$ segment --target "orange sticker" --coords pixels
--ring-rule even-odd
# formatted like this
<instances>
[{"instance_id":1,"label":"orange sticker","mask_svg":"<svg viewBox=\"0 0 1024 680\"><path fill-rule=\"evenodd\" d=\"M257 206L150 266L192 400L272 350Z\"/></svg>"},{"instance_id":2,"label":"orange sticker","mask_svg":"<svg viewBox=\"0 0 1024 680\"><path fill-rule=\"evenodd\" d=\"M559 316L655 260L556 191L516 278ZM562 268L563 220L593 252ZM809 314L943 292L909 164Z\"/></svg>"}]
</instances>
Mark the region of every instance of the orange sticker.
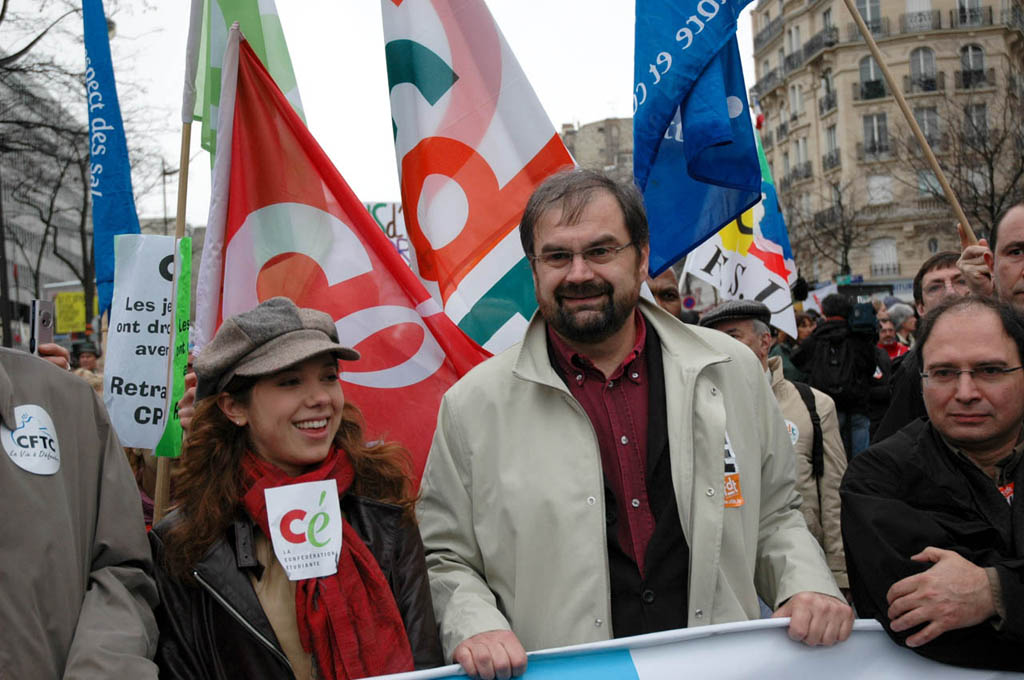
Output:
<instances>
[{"instance_id":1,"label":"orange sticker","mask_svg":"<svg viewBox=\"0 0 1024 680\"><path fill-rule=\"evenodd\" d=\"M732 508L744 506L744 501L740 485L740 478L738 473L725 474L724 485L724 506Z\"/></svg>"},{"instance_id":2,"label":"orange sticker","mask_svg":"<svg viewBox=\"0 0 1024 680\"><path fill-rule=\"evenodd\" d=\"M1012 504L1013 499L1014 495L1014 482L1010 482L1007 484L999 486L1000 491L1008 503Z\"/></svg>"}]
</instances>

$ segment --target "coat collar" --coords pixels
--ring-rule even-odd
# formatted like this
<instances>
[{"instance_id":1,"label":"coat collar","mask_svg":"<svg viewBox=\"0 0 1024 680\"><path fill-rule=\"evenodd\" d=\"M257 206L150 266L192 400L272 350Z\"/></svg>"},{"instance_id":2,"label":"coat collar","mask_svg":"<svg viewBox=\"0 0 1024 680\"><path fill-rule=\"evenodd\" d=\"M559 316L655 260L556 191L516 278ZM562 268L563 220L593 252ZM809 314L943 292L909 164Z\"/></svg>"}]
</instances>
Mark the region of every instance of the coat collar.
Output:
<instances>
[{"instance_id":1,"label":"coat collar","mask_svg":"<svg viewBox=\"0 0 1024 680\"><path fill-rule=\"evenodd\" d=\"M655 304L641 298L638 306L646 321L653 327L661 341L662 352L674 362L688 369L698 371L711 364L729 361L730 356L712 347L696 332L670 315ZM513 368L513 374L520 378L562 390L568 391L550 362L547 347L547 335L546 324L538 311L534 313L518 351Z\"/></svg>"},{"instance_id":2,"label":"coat collar","mask_svg":"<svg viewBox=\"0 0 1024 680\"><path fill-rule=\"evenodd\" d=\"M773 391L785 380L784 375L784 371L781 357L776 356L768 358L768 367L770 375L770 383Z\"/></svg>"}]
</instances>

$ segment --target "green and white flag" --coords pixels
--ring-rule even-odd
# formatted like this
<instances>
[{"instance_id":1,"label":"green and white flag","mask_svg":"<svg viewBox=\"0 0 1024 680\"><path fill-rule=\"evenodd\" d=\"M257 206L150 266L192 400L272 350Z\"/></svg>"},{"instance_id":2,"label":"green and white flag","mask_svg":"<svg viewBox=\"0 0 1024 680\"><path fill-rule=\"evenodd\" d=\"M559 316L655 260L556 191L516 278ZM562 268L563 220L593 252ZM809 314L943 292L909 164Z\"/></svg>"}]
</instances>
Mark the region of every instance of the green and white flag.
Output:
<instances>
[{"instance_id":1,"label":"green and white flag","mask_svg":"<svg viewBox=\"0 0 1024 680\"><path fill-rule=\"evenodd\" d=\"M203 121L201 145L214 156L221 81L221 70L229 27L236 22L248 42L299 115L304 119L304 114L286 42L274 0L192 0L186 59L186 71L182 113L182 122Z\"/></svg>"}]
</instances>

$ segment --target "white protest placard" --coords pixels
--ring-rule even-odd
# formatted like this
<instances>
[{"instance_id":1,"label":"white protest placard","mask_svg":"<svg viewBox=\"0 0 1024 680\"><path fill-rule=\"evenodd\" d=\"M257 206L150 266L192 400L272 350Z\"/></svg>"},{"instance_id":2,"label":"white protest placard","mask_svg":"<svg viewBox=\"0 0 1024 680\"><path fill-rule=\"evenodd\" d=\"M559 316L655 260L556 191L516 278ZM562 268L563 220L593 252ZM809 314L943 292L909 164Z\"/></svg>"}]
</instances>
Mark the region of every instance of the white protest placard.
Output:
<instances>
[{"instance_id":1,"label":"white protest placard","mask_svg":"<svg viewBox=\"0 0 1024 680\"><path fill-rule=\"evenodd\" d=\"M155 448L163 432L167 411L167 379L170 356L170 325L172 321L172 280L175 238L170 236L127 234L115 236L115 276L104 373L104 402L122 445L150 449Z\"/></svg>"},{"instance_id":2,"label":"white protest placard","mask_svg":"<svg viewBox=\"0 0 1024 680\"><path fill-rule=\"evenodd\" d=\"M326 576L336 573L342 542L342 522L336 480L301 483L266 489L265 494L268 521L274 553L291 581Z\"/></svg>"}]
</instances>

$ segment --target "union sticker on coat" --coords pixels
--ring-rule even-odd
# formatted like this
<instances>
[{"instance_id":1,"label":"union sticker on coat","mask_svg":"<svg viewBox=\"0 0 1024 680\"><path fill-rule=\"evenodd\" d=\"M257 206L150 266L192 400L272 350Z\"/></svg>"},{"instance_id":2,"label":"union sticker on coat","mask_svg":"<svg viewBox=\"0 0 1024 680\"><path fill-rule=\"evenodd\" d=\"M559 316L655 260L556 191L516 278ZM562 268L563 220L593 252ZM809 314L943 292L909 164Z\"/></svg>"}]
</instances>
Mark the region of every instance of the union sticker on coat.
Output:
<instances>
[{"instance_id":1,"label":"union sticker on coat","mask_svg":"<svg viewBox=\"0 0 1024 680\"><path fill-rule=\"evenodd\" d=\"M786 429L791 439L791 444L795 447L799 439L799 428L794 422L789 420L785 420Z\"/></svg>"},{"instance_id":2,"label":"union sticker on coat","mask_svg":"<svg viewBox=\"0 0 1024 680\"><path fill-rule=\"evenodd\" d=\"M740 474L738 468L738 463L727 432L725 436L724 455L724 506L732 508L741 507L744 503L740 481Z\"/></svg>"},{"instance_id":3,"label":"union sticker on coat","mask_svg":"<svg viewBox=\"0 0 1024 680\"><path fill-rule=\"evenodd\" d=\"M14 407L14 429L8 428L6 424L0 426L0 439L4 449L13 462L21 468L31 473L39 475L54 475L60 468L60 451L55 427L51 418L45 409L32 403Z\"/></svg>"},{"instance_id":4,"label":"union sticker on coat","mask_svg":"<svg viewBox=\"0 0 1024 680\"><path fill-rule=\"evenodd\" d=\"M342 542L342 522L336 480L329 479L324 481L300 483L265 489L265 495L268 521L274 553L291 581L327 576L336 573Z\"/></svg>"}]
</instances>

